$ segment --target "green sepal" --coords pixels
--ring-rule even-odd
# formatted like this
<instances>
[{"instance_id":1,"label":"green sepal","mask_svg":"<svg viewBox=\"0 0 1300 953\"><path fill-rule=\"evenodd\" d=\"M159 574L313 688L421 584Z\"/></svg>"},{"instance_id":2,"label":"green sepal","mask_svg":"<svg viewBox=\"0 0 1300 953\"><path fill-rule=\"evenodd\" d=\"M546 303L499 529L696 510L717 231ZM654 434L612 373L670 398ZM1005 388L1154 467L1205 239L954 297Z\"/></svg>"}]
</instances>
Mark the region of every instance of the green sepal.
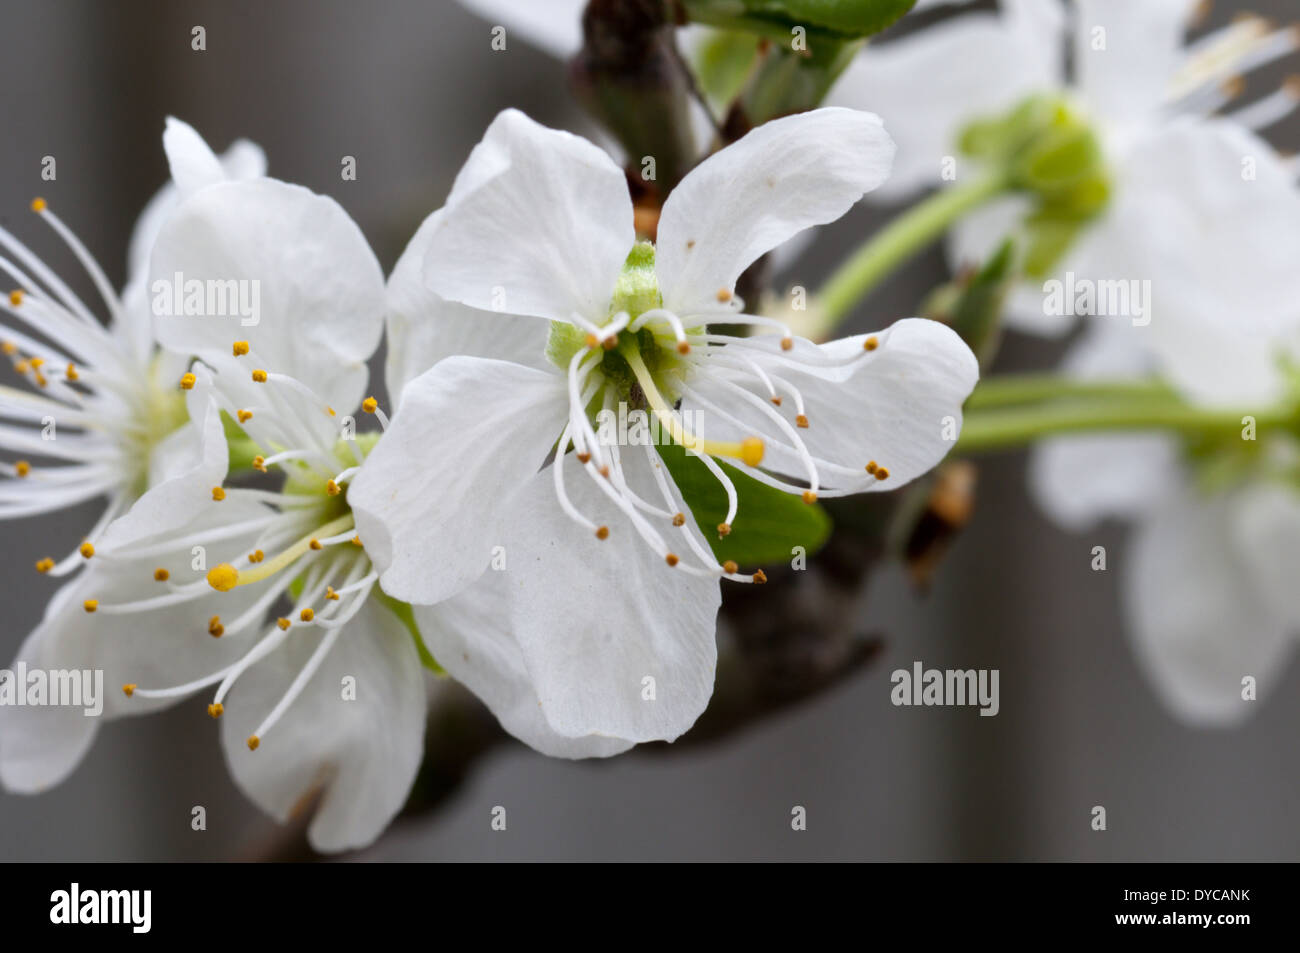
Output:
<instances>
[{"instance_id":1,"label":"green sepal","mask_svg":"<svg viewBox=\"0 0 1300 953\"><path fill-rule=\"evenodd\" d=\"M738 515L729 535L720 539L716 528L727 516L727 497L723 488L700 459L674 444L658 446L659 452L718 561L733 560L742 567L768 565L790 561L794 546L803 547L807 554L815 552L826 542L832 527L831 519L821 504L805 504L800 496L787 493L762 483L721 461L716 461L734 483L739 501Z\"/></svg>"},{"instance_id":2,"label":"green sepal","mask_svg":"<svg viewBox=\"0 0 1300 953\"><path fill-rule=\"evenodd\" d=\"M690 21L727 29L747 31L769 36L788 38L793 27L804 27L809 34L820 33L847 38L858 38L870 36L893 24L914 6L916 0L683 0L682 4Z\"/></svg>"},{"instance_id":3,"label":"green sepal","mask_svg":"<svg viewBox=\"0 0 1300 953\"><path fill-rule=\"evenodd\" d=\"M396 616L413 638L422 666L438 675L447 675L446 671L436 660L425 644L414 616L413 608L410 604L391 598L377 586L372 588L370 596L376 599Z\"/></svg>"}]
</instances>

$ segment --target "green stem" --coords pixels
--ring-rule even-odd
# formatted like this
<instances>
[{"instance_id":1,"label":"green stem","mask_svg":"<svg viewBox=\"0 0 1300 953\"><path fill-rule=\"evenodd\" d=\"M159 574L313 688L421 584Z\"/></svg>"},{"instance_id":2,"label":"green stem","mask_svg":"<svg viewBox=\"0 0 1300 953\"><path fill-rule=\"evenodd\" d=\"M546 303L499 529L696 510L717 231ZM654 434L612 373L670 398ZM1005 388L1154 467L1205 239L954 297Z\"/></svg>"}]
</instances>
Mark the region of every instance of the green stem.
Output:
<instances>
[{"instance_id":1,"label":"green stem","mask_svg":"<svg viewBox=\"0 0 1300 953\"><path fill-rule=\"evenodd\" d=\"M823 336L834 328L858 301L898 267L939 237L957 220L1008 189L1009 181L1006 175L1000 173L980 178L968 184L943 189L901 214L845 261L824 285L818 299L820 328L815 329Z\"/></svg>"},{"instance_id":2,"label":"green stem","mask_svg":"<svg viewBox=\"0 0 1300 953\"><path fill-rule=\"evenodd\" d=\"M1295 427L1294 410L1274 410L1266 412L1210 410L1162 401L1143 404L1123 403L1108 398L1094 403L1064 401L1024 408L977 411L967 415L954 452L969 453L1022 447L1042 438L1066 434L1105 431L1166 431L1184 435L1230 435L1241 432L1244 417L1253 417L1259 430L1270 426Z\"/></svg>"},{"instance_id":3,"label":"green stem","mask_svg":"<svg viewBox=\"0 0 1300 953\"><path fill-rule=\"evenodd\" d=\"M1040 374L1030 373L999 376L982 380L968 399L966 406L967 410L1000 408L1055 399L1077 398L1088 399L1110 398L1116 400L1147 402L1157 398L1177 399L1175 394L1164 382L1155 380L1113 379L1078 380L1050 373Z\"/></svg>"}]
</instances>

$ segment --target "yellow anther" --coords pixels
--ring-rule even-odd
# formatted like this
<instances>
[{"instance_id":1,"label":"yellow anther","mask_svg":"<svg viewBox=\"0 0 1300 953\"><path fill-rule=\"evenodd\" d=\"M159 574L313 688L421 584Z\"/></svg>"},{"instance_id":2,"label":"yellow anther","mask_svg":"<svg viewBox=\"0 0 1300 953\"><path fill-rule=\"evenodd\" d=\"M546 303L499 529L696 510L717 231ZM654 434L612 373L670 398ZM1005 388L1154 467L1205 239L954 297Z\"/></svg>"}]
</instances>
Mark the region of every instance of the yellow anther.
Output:
<instances>
[{"instance_id":1,"label":"yellow anther","mask_svg":"<svg viewBox=\"0 0 1300 953\"><path fill-rule=\"evenodd\" d=\"M10 292L9 297L10 304L14 307L17 307L21 305L24 297L23 291L16 289Z\"/></svg>"},{"instance_id":2,"label":"yellow anther","mask_svg":"<svg viewBox=\"0 0 1300 953\"><path fill-rule=\"evenodd\" d=\"M224 706L220 703L215 703L207 705L207 711L210 716L215 719L221 716L224 711Z\"/></svg>"},{"instance_id":3,"label":"yellow anther","mask_svg":"<svg viewBox=\"0 0 1300 953\"><path fill-rule=\"evenodd\" d=\"M260 744L260 739L255 734L247 739L247 744L250 751L256 751Z\"/></svg>"},{"instance_id":4,"label":"yellow anther","mask_svg":"<svg viewBox=\"0 0 1300 953\"><path fill-rule=\"evenodd\" d=\"M259 563L263 561L266 556L262 550L258 549L251 553L248 558L251 563Z\"/></svg>"},{"instance_id":5,"label":"yellow anther","mask_svg":"<svg viewBox=\"0 0 1300 953\"><path fill-rule=\"evenodd\" d=\"M363 546L362 542L359 536L354 536L350 541L354 546L361 547Z\"/></svg>"},{"instance_id":6,"label":"yellow anther","mask_svg":"<svg viewBox=\"0 0 1300 953\"><path fill-rule=\"evenodd\" d=\"M88 599L83 602L83 609L88 613L94 613L98 607L98 601L94 599Z\"/></svg>"},{"instance_id":7,"label":"yellow anther","mask_svg":"<svg viewBox=\"0 0 1300 953\"><path fill-rule=\"evenodd\" d=\"M83 558L90 559L95 554L95 547L91 542L87 541L81 544L79 548L79 553Z\"/></svg>"},{"instance_id":8,"label":"yellow anther","mask_svg":"<svg viewBox=\"0 0 1300 953\"><path fill-rule=\"evenodd\" d=\"M608 526L601 525L603 526L598 527L595 533L596 537L601 540L607 539L609 535L609 530Z\"/></svg>"},{"instance_id":9,"label":"yellow anther","mask_svg":"<svg viewBox=\"0 0 1300 953\"><path fill-rule=\"evenodd\" d=\"M796 426L803 429L807 429L809 425L807 417L801 413L796 416Z\"/></svg>"},{"instance_id":10,"label":"yellow anther","mask_svg":"<svg viewBox=\"0 0 1300 953\"><path fill-rule=\"evenodd\" d=\"M277 626L282 630L287 630L291 625L291 620L284 617L277 618Z\"/></svg>"},{"instance_id":11,"label":"yellow anther","mask_svg":"<svg viewBox=\"0 0 1300 953\"><path fill-rule=\"evenodd\" d=\"M35 568L42 574L47 573L54 567L55 563L51 558L46 557L41 559L35 563Z\"/></svg>"},{"instance_id":12,"label":"yellow anther","mask_svg":"<svg viewBox=\"0 0 1300 953\"><path fill-rule=\"evenodd\" d=\"M312 539L309 544L310 548L314 551L319 551L324 547L318 539Z\"/></svg>"},{"instance_id":13,"label":"yellow anther","mask_svg":"<svg viewBox=\"0 0 1300 953\"><path fill-rule=\"evenodd\" d=\"M215 638L220 638L224 633L224 626L220 624L210 625L208 630L210 635Z\"/></svg>"},{"instance_id":14,"label":"yellow anther","mask_svg":"<svg viewBox=\"0 0 1300 953\"><path fill-rule=\"evenodd\" d=\"M672 521L673 526L680 527L684 525L686 518L684 513L679 512L673 516Z\"/></svg>"},{"instance_id":15,"label":"yellow anther","mask_svg":"<svg viewBox=\"0 0 1300 953\"><path fill-rule=\"evenodd\" d=\"M339 594L334 590L332 586L327 586L327 591L325 597L327 600L338 601L340 598Z\"/></svg>"},{"instance_id":16,"label":"yellow anther","mask_svg":"<svg viewBox=\"0 0 1300 953\"><path fill-rule=\"evenodd\" d=\"M612 350L618 345L618 337L616 333L603 339L602 346L607 352Z\"/></svg>"},{"instance_id":17,"label":"yellow anther","mask_svg":"<svg viewBox=\"0 0 1300 953\"><path fill-rule=\"evenodd\" d=\"M692 346L686 341L680 341L677 345L677 350L679 354L684 355L689 354Z\"/></svg>"},{"instance_id":18,"label":"yellow anther","mask_svg":"<svg viewBox=\"0 0 1300 953\"><path fill-rule=\"evenodd\" d=\"M164 582L168 581L170 574L166 568L160 567L155 570L153 576L154 580L160 582Z\"/></svg>"},{"instance_id":19,"label":"yellow anther","mask_svg":"<svg viewBox=\"0 0 1300 953\"><path fill-rule=\"evenodd\" d=\"M137 687L137 683L127 683L122 686L122 689L126 696L132 697Z\"/></svg>"},{"instance_id":20,"label":"yellow anther","mask_svg":"<svg viewBox=\"0 0 1300 953\"><path fill-rule=\"evenodd\" d=\"M33 370L37 370L43 366L45 362L44 358L36 357L32 357L29 362Z\"/></svg>"},{"instance_id":21,"label":"yellow anther","mask_svg":"<svg viewBox=\"0 0 1300 953\"><path fill-rule=\"evenodd\" d=\"M341 490L340 486L332 479L327 481L326 488L327 495L336 496L340 494Z\"/></svg>"},{"instance_id":22,"label":"yellow anther","mask_svg":"<svg viewBox=\"0 0 1300 953\"><path fill-rule=\"evenodd\" d=\"M876 474L879 468L877 463L874 461L869 461L865 468L866 472L873 475Z\"/></svg>"},{"instance_id":23,"label":"yellow anther","mask_svg":"<svg viewBox=\"0 0 1300 953\"><path fill-rule=\"evenodd\" d=\"M584 465L591 461L591 454L586 452L580 452L576 454L576 456L579 462Z\"/></svg>"},{"instance_id":24,"label":"yellow anther","mask_svg":"<svg viewBox=\"0 0 1300 953\"><path fill-rule=\"evenodd\" d=\"M611 471L609 465L603 465L599 468L599 472L601 476L608 479L610 476Z\"/></svg>"},{"instance_id":25,"label":"yellow anther","mask_svg":"<svg viewBox=\"0 0 1300 953\"><path fill-rule=\"evenodd\" d=\"M252 381L259 383L263 383L267 381L268 375L264 369L255 369L252 373Z\"/></svg>"},{"instance_id":26,"label":"yellow anther","mask_svg":"<svg viewBox=\"0 0 1300 953\"><path fill-rule=\"evenodd\" d=\"M742 441L740 457L745 464L752 467L757 467L762 460L766 449L764 443L760 438L754 437L749 437Z\"/></svg>"},{"instance_id":27,"label":"yellow anther","mask_svg":"<svg viewBox=\"0 0 1300 953\"><path fill-rule=\"evenodd\" d=\"M226 497L226 492L222 486L214 486L212 489L212 499L218 502L223 501Z\"/></svg>"},{"instance_id":28,"label":"yellow anther","mask_svg":"<svg viewBox=\"0 0 1300 953\"><path fill-rule=\"evenodd\" d=\"M79 377L79 373L74 363L69 362L65 370L65 376L68 381L76 381Z\"/></svg>"},{"instance_id":29,"label":"yellow anther","mask_svg":"<svg viewBox=\"0 0 1300 953\"><path fill-rule=\"evenodd\" d=\"M788 351L792 349L794 345L794 341L792 337L787 336L782 339L780 346L783 351Z\"/></svg>"},{"instance_id":30,"label":"yellow anther","mask_svg":"<svg viewBox=\"0 0 1300 953\"><path fill-rule=\"evenodd\" d=\"M41 197L35 197L31 203L31 208L33 212L40 213L46 210L47 206L47 203L45 199Z\"/></svg>"},{"instance_id":31,"label":"yellow anther","mask_svg":"<svg viewBox=\"0 0 1300 953\"><path fill-rule=\"evenodd\" d=\"M668 566L675 567L679 562L679 558L671 552L665 555L665 560Z\"/></svg>"},{"instance_id":32,"label":"yellow anther","mask_svg":"<svg viewBox=\"0 0 1300 953\"><path fill-rule=\"evenodd\" d=\"M255 455L250 464L253 468L262 472L267 472L267 469L264 456L260 455Z\"/></svg>"},{"instance_id":33,"label":"yellow anther","mask_svg":"<svg viewBox=\"0 0 1300 953\"><path fill-rule=\"evenodd\" d=\"M378 408L378 401L373 397L367 397L362 403L362 410L366 413L374 414Z\"/></svg>"},{"instance_id":34,"label":"yellow anther","mask_svg":"<svg viewBox=\"0 0 1300 953\"><path fill-rule=\"evenodd\" d=\"M778 407L782 405L782 397L778 396L771 397L771 402Z\"/></svg>"},{"instance_id":35,"label":"yellow anther","mask_svg":"<svg viewBox=\"0 0 1300 953\"><path fill-rule=\"evenodd\" d=\"M192 373L186 372L188 373L183 374L180 380L180 387L184 390L192 390L196 383L196 376Z\"/></svg>"},{"instance_id":36,"label":"yellow anther","mask_svg":"<svg viewBox=\"0 0 1300 953\"><path fill-rule=\"evenodd\" d=\"M875 475L878 480L884 480L888 478L889 472L887 468L879 467L876 472Z\"/></svg>"},{"instance_id":37,"label":"yellow anther","mask_svg":"<svg viewBox=\"0 0 1300 953\"><path fill-rule=\"evenodd\" d=\"M228 563L222 563L208 571L206 578L210 586L217 591L225 592L234 588L239 583L239 572L234 566Z\"/></svg>"},{"instance_id":38,"label":"yellow anther","mask_svg":"<svg viewBox=\"0 0 1300 953\"><path fill-rule=\"evenodd\" d=\"M768 581L764 572L760 569L754 572L753 577L753 583L762 584Z\"/></svg>"},{"instance_id":39,"label":"yellow anther","mask_svg":"<svg viewBox=\"0 0 1300 953\"><path fill-rule=\"evenodd\" d=\"M34 380L37 385L42 388L47 387L48 381L46 377L38 372L34 372Z\"/></svg>"},{"instance_id":40,"label":"yellow anther","mask_svg":"<svg viewBox=\"0 0 1300 953\"><path fill-rule=\"evenodd\" d=\"M733 296L733 292L724 287L718 290L716 294L716 298L718 302L723 303L729 302Z\"/></svg>"},{"instance_id":41,"label":"yellow anther","mask_svg":"<svg viewBox=\"0 0 1300 953\"><path fill-rule=\"evenodd\" d=\"M593 333L588 332L585 337L584 342L588 349L595 349L600 343L599 338Z\"/></svg>"},{"instance_id":42,"label":"yellow anther","mask_svg":"<svg viewBox=\"0 0 1300 953\"><path fill-rule=\"evenodd\" d=\"M31 466L29 462L24 460L19 460L14 464L16 475L19 477L24 477L28 476L31 470Z\"/></svg>"},{"instance_id":43,"label":"yellow anther","mask_svg":"<svg viewBox=\"0 0 1300 953\"><path fill-rule=\"evenodd\" d=\"M239 409L237 412L237 417L240 424L245 423L253 417L253 413L244 409Z\"/></svg>"},{"instance_id":44,"label":"yellow anther","mask_svg":"<svg viewBox=\"0 0 1300 953\"><path fill-rule=\"evenodd\" d=\"M14 371L20 375L26 375L30 369L29 363L25 360L20 360L14 364Z\"/></svg>"},{"instance_id":45,"label":"yellow anther","mask_svg":"<svg viewBox=\"0 0 1300 953\"><path fill-rule=\"evenodd\" d=\"M248 341L234 341L232 348L233 356L237 357L245 355L249 353L250 346Z\"/></svg>"},{"instance_id":46,"label":"yellow anther","mask_svg":"<svg viewBox=\"0 0 1300 953\"><path fill-rule=\"evenodd\" d=\"M873 351L877 349L879 345L878 337L870 336L864 340L863 345L865 351Z\"/></svg>"},{"instance_id":47,"label":"yellow anther","mask_svg":"<svg viewBox=\"0 0 1300 953\"><path fill-rule=\"evenodd\" d=\"M730 535L732 529L730 524L724 522L719 524L717 527L717 531L720 538L723 538Z\"/></svg>"},{"instance_id":48,"label":"yellow anther","mask_svg":"<svg viewBox=\"0 0 1300 953\"><path fill-rule=\"evenodd\" d=\"M333 407L326 406L326 410L329 416L332 417L336 416L336 412Z\"/></svg>"},{"instance_id":49,"label":"yellow anther","mask_svg":"<svg viewBox=\"0 0 1300 953\"><path fill-rule=\"evenodd\" d=\"M299 615L302 622L311 622L314 618L314 611L309 607L307 607L302 609Z\"/></svg>"},{"instance_id":50,"label":"yellow anther","mask_svg":"<svg viewBox=\"0 0 1300 953\"><path fill-rule=\"evenodd\" d=\"M817 494L810 490L805 490L802 494L803 503L811 504L817 501Z\"/></svg>"},{"instance_id":51,"label":"yellow anther","mask_svg":"<svg viewBox=\"0 0 1300 953\"><path fill-rule=\"evenodd\" d=\"M0 350L2 350L5 356L11 356L18 352L18 347L13 341L6 340L0 343Z\"/></svg>"},{"instance_id":52,"label":"yellow anther","mask_svg":"<svg viewBox=\"0 0 1300 953\"><path fill-rule=\"evenodd\" d=\"M733 561L729 560L723 563L723 569L726 574L733 575L738 572L738 564Z\"/></svg>"}]
</instances>

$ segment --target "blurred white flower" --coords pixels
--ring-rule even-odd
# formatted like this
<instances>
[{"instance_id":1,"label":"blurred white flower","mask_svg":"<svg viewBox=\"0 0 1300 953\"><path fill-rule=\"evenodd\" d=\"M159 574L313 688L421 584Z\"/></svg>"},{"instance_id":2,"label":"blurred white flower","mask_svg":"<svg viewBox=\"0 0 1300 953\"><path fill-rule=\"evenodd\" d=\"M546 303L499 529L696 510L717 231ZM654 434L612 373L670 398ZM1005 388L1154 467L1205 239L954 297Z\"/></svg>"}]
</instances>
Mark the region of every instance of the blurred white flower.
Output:
<instances>
[{"instance_id":1,"label":"blurred white flower","mask_svg":"<svg viewBox=\"0 0 1300 953\"><path fill-rule=\"evenodd\" d=\"M374 588L378 577L356 535L345 492L374 437L356 434L353 412L383 413L365 393L368 359L379 344L384 310L383 274L359 229L333 200L279 181L259 179L208 186L180 203L161 226L153 250L149 288L183 274L187 281L259 282L262 319L250 327L240 315L182 314L155 317L156 338L175 354L197 356L191 371L191 400L208 406L203 440L221 460L221 475L205 488L202 502L186 500L182 525L150 524L91 568L57 599L19 654L30 665L56 669L101 668L122 687L105 709L108 717L151 711L205 689L215 689L208 714L219 717L226 757L238 785L264 809L283 821L316 792L324 792L308 837L320 851L353 848L372 842L404 802L422 754L427 691L414 635ZM11 790L36 791L57 782L74 767L94 736L96 721L66 708L0 710L0 777ZM278 492L224 486L226 452L222 411L256 449L253 468L283 470L286 480ZM293 608L277 619L272 612L286 600Z\"/></svg>"},{"instance_id":2,"label":"blurred white flower","mask_svg":"<svg viewBox=\"0 0 1300 953\"><path fill-rule=\"evenodd\" d=\"M41 198L33 201L33 209L63 240L90 277L110 318L106 327L56 273L7 230L0 228L0 269L20 285L0 301L9 322L0 331L0 345L29 390L0 385L0 418L13 422L0 425L0 448L21 458L0 464L0 518L11 519L61 510L86 501L107 498L106 507L77 550L58 560L42 555L36 568L57 577L72 572L99 548L119 544L142 531L179 518L175 502L202 497L225 473L225 452L195 453L205 421L202 411L190 424L180 385L184 362L160 353L150 329L151 314L144 288L147 257L161 217L178 199L229 177L240 178L262 174L265 161L259 148L242 140L219 160L190 126L169 118L163 137L173 179L153 198L140 217L130 242L128 287L120 296L83 244ZM107 525L122 514L113 539L102 538ZM151 500L136 511L130 509L144 493Z\"/></svg>"},{"instance_id":3,"label":"blurred white flower","mask_svg":"<svg viewBox=\"0 0 1300 953\"><path fill-rule=\"evenodd\" d=\"M1067 528L1082 532L1108 516L1135 522L1133 541L1118 562L1125 619L1140 664L1166 704L1179 717L1193 724L1233 724L1249 716L1256 702L1243 699L1243 678L1252 677L1261 695L1278 679L1300 632L1300 607L1294 575L1300 564L1300 449L1294 433L1261 421L1252 441L1231 435L1222 446L1187 446L1173 436L1151 432L1056 438L1034 450L1029 480L1035 497L1051 517ZM1278 381L1271 394L1260 396L1250 351L1296 354L1300 347L1300 327L1279 338L1262 329L1243 329L1235 336L1190 333L1180 351L1199 350L1202 362L1220 362L1214 378L1224 386L1217 402L1204 405L1249 414L1252 407L1286 406L1285 383ZM1089 379L1125 379L1163 369L1164 359L1146 329L1105 325L1090 329L1065 362L1069 373ZM1245 404L1233 394L1257 393L1257 401ZM1260 339L1272 340L1273 348L1259 346Z\"/></svg>"},{"instance_id":4,"label":"blurred white flower","mask_svg":"<svg viewBox=\"0 0 1300 953\"><path fill-rule=\"evenodd\" d=\"M698 165L672 193L662 209L655 245L636 243L626 179L609 157L585 140L539 126L515 110L502 113L475 148L443 208L424 224L389 284L395 317L389 348L411 354L420 322L450 325L477 357L448 357L406 383L391 427L354 481L349 500L387 593L417 605L420 628L439 662L486 701L508 730L543 752L566 756L608 755L642 741L676 738L695 721L712 691L719 580L762 581L714 558L653 444L623 449L591 422L595 409L646 408L673 440L694 450L727 492L731 509L718 532L727 534L737 516L738 494L714 458L804 500L901 486L943 459L977 375L976 359L950 328L918 319L820 347L794 337L778 322L746 313L733 292L737 278L755 259L799 231L835 220L887 175L893 146L876 117L843 109L824 109L767 123ZM781 333L751 338L714 334L714 325L741 325ZM498 545L508 554L509 572L485 572ZM659 685L654 705L641 698L647 675Z\"/></svg>"},{"instance_id":5,"label":"blurred white flower","mask_svg":"<svg viewBox=\"0 0 1300 953\"><path fill-rule=\"evenodd\" d=\"M1184 37L1199 5L1193 0L1158 0L1120 3L1107 0L1003 0L1001 14L968 13L898 42L866 50L832 92L831 101L881 113L899 143L899 191L941 184L944 157L956 155L958 130L981 113L1004 111L1034 91L1057 95L1099 134L1109 171L1110 204L1043 277L1071 275L1083 280L1142 279L1151 280L1157 321L1212 321L1247 309L1262 322L1293 320L1300 306L1290 284L1300 239L1294 171L1256 132L1291 113L1300 99L1294 83L1241 109L1214 115L1229 103L1240 75L1297 50L1296 28L1276 29L1260 17L1244 17L1189 44ZM949 250L955 266L984 261L1008 235L1019 232L1032 202L1014 197L995 202L960 221L952 230ZM1016 289L1007 309L1007 323L1024 330L1056 334L1073 325L1073 313L1052 307L1041 277ZM1072 41L1073 82L1065 81L1067 40ZM958 163L958 182L970 176Z\"/></svg>"}]
</instances>

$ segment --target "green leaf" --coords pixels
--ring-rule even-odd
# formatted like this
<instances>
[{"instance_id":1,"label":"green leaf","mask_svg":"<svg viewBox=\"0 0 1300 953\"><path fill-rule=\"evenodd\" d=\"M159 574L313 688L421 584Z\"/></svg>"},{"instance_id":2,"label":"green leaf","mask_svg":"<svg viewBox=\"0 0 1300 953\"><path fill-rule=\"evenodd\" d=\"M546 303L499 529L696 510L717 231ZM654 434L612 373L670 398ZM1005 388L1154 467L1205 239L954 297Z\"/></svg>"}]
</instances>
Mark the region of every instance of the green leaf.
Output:
<instances>
[{"instance_id":1,"label":"green leaf","mask_svg":"<svg viewBox=\"0 0 1300 953\"><path fill-rule=\"evenodd\" d=\"M862 38L879 32L895 22L913 7L915 0L683 0L688 17L692 21L728 29L748 31L779 38L789 38L794 27L802 27L810 34L836 35L842 38Z\"/></svg>"},{"instance_id":2,"label":"green leaf","mask_svg":"<svg viewBox=\"0 0 1300 953\"><path fill-rule=\"evenodd\" d=\"M722 487L698 457L687 455L682 446L666 445L657 449L681 491L700 529L719 561L733 560L742 566L767 565L791 560L793 547L801 546L810 554L824 545L832 527L831 520L820 504L807 504L799 497L768 486L719 461L720 465L735 484L739 500L738 514L729 536L719 539L716 527L726 518L727 497Z\"/></svg>"},{"instance_id":3,"label":"green leaf","mask_svg":"<svg viewBox=\"0 0 1300 953\"><path fill-rule=\"evenodd\" d=\"M1001 318L1005 299L1016 277L1013 268L1015 245L1013 241L1007 239L962 290L952 310L951 325L980 359L982 365L989 363L997 347Z\"/></svg>"},{"instance_id":4,"label":"green leaf","mask_svg":"<svg viewBox=\"0 0 1300 953\"><path fill-rule=\"evenodd\" d=\"M753 35L709 29L705 41L696 47L693 63L700 88L715 107L724 107L739 95L755 63L759 42Z\"/></svg>"}]
</instances>

